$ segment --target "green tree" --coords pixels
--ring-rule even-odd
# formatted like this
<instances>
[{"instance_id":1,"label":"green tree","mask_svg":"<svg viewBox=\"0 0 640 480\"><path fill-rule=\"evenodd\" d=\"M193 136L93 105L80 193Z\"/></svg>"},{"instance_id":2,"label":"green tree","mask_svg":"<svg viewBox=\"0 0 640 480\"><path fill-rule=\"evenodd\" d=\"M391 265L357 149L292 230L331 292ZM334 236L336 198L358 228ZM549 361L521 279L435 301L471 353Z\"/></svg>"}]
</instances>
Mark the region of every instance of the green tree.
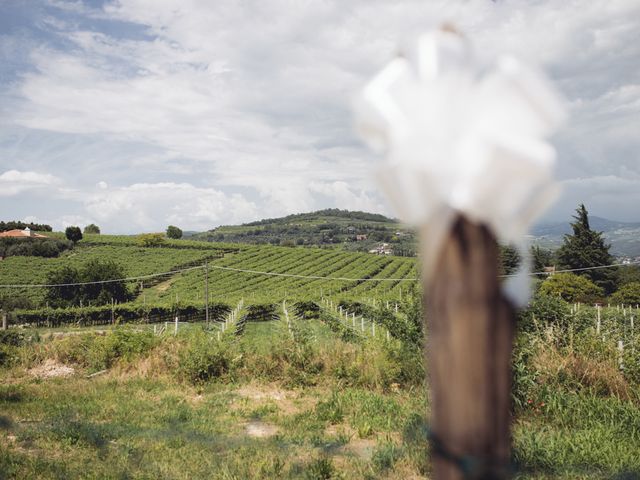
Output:
<instances>
[{"instance_id":1,"label":"green tree","mask_svg":"<svg viewBox=\"0 0 640 480\"><path fill-rule=\"evenodd\" d=\"M499 254L500 264L500 268L501 274L509 275L516 271L520 262L520 257L517 251L514 247L510 246L502 246L501 244Z\"/></svg>"},{"instance_id":2,"label":"green tree","mask_svg":"<svg viewBox=\"0 0 640 480\"><path fill-rule=\"evenodd\" d=\"M636 305L640 304L640 282L633 282L624 285L617 291L611 296L612 303L619 304Z\"/></svg>"},{"instance_id":3,"label":"green tree","mask_svg":"<svg viewBox=\"0 0 640 480\"><path fill-rule=\"evenodd\" d=\"M604 295L603 289L595 284L585 276L581 276L570 273L558 273L551 276L541 283L539 293L543 295L558 296L568 302L594 303L602 299Z\"/></svg>"},{"instance_id":4,"label":"green tree","mask_svg":"<svg viewBox=\"0 0 640 480\"><path fill-rule=\"evenodd\" d=\"M179 228L175 226L171 225L167 227L166 234L167 237L173 239L178 239L182 238L183 234L183 231Z\"/></svg>"},{"instance_id":5,"label":"green tree","mask_svg":"<svg viewBox=\"0 0 640 480\"><path fill-rule=\"evenodd\" d=\"M101 261L94 258L79 269L69 266L64 266L47 274L46 283L54 286L49 287L45 295L46 302L52 307L61 307L76 306L82 304L104 305L109 303L113 300L120 302L128 301L131 296L125 284L121 279L125 277L125 272L121 266L112 261Z\"/></svg>"},{"instance_id":6,"label":"green tree","mask_svg":"<svg viewBox=\"0 0 640 480\"><path fill-rule=\"evenodd\" d=\"M532 266L533 272L540 272L544 271L544 268L548 266L552 266L555 264L555 260L553 252L549 250L541 248L537 245L533 245L530 250L532 261Z\"/></svg>"},{"instance_id":7,"label":"green tree","mask_svg":"<svg viewBox=\"0 0 640 480\"><path fill-rule=\"evenodd\" d=\"M66 228L65 233L66 238L71 241L75 244L83 238L82 232L81 231L79 227L75 226L70 226Z\"/></svg>"},{"instance_id":8,"label":"green tree","mask_svg":"<svg viewBox=\"0 0 640 480\"><path fill-rule=\"evenodd\" d=\"M138 235L137 239L139 244L144 247L157 247L162 245L165 241L164 236L160 233L147 233Z\"/></svg>"},{"instance_id":9,"label":"green tree","mask_svg":"<svg viewBox=\"0 0 640 480\"><path fill-rule=\"evenodd\" d=\"M120 302L126 301L130 298L130 294L123 279L126 275L122 266L110 260L102 261L98 259L93 259L86 263L79 272L80 281L86 284L81 286L78 292L79 298L86 304L94 304L103 305L109 303L113 300Z\"/></svg>"},{"instance_id":10,"label":"green tree","mask_svg":"<svg viewBox=\"0 0 640 480\"><path fill-rule=\"evenodd\" d=\"M84 234L100 234L100 228L96 225L92 223L84 227Z\"/></svg>"},{"instance_id":11,"label":"green tree","mask_svg":"<svg viewBox=\"0 0 640 480\"><path fill-rule=\"evenodd\" d=\"M563 244L557 252L558 259L562 268L569 269L575 269L609 265L615 262L609 251L610 245L605 243L602 233L592 230L589 225L588 212L582 203L576 210L577 214L572 217L576 220L571 223L573 234L565 235ZM603 268L577 272L579 275L586 277L603 289L606 294L612 293L616 287L616 278L617 272L612 268Z\"/></svg>"},{"instance_id":12,"label":"green tree","mask_svg":"<svg viewBox=\"0 0 640 480\"><path fill-rule=\"evenodd\" d=\"M51 307L65 307L70 305L74 305L79 298L79 286L67 284L76 284L80 282L80 275L76 268L69 266L64 266L60 268L49 272L46 277L46 284L51 285L61 285L48 287L45 296L45 300Z\"/></svg>"}]
</instances>

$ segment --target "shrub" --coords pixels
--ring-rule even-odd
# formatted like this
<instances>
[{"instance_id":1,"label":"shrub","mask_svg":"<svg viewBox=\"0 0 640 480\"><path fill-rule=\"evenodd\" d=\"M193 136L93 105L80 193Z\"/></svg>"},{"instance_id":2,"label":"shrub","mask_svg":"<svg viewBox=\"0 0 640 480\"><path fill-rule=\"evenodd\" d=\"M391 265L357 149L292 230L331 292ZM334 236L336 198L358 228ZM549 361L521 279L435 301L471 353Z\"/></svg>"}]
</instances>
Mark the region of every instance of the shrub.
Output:
<instances>
[{"instance_id":1,"label":"shrub","mask_svg":"<svg viewBox=\"0 0 640 480\"><path fill-rule=\"evenodd\" d=\"M147 233L138 235L137 240L139 245L143 247L158 247L165 243L165 239L162 233Z\"/></svg>"},{"instance_id":2,"label":"shrub","mask_svg":"<svg viewBox=\"0 0 640 480\"><path fill-rule=\"evenodd\" d=\"M568 303L558 296L554 296L543 293L537 293L526 308L519 313L518 326L521 331L531 331L535 330L535 325L537 321L539 326L550 325L556 325L565 327L570 317L570 308Z\"/></svg>"},{"instance_id":3,"label":"shrub","mask_svg":"<svg viewBox=\"0 0 640 480\"><path fill-rule=\"evenodd\" d=\"M158 343L152 332L144 331L138 331L120 326L107 335L86 334L70 336L52 344L53 353L56 359L64 363L76 364L95 370L100 370L110 368L120 359L129 361L146 353Z\"/></svg>"},{"instance_id":4,"label":"shrub","mask_svg":"<svg viewBox=\"0 0 640 480\"><path fill-rule=\"evenodd\" d=\"M178 372L181 378L188 380L191 384L198 384L206 382L212 379L223 377L231 372L233 353L231 345L224 341L220 341L202 332L196 332L189 336L188 346L180 354Z\"/></svg>"},{"instance_id":5,"label":"shrub","mask_svg":"<svg viewBox=\"0 0 640 480\"><path fill-rule=\"evenodd\" d=\"M633 282L622 286L622 287L611 296L611 302L615 304L627 304L632 305L640 304L640 282Z\"/></svg>"},{"instance_id":6,"label":"shrub","mask_svg":"<svg viewBox=\"0 0 640 480\"><path fill-rule=\"evenodd\" d=\"M5 238L0 238L0 256L4 257L17 256L34 256L48 258L58 257L61 252L72 248L73 244L67 240L32 238L16 238L9 237Z\"/></svg>"},{"instance_id":7,"label":"shrub","mask_svg":"<svg viewBox=\"0 0 640 480\"><path fill-rule=\"evenodd\" d=\"M566 301L570 302L593 303L599 301L604 295L604 290L585 277L576 275L570 273L559 273L551 276L544 281L540 286L539 293L561 297Z\"/></svg>"}]
</instances>

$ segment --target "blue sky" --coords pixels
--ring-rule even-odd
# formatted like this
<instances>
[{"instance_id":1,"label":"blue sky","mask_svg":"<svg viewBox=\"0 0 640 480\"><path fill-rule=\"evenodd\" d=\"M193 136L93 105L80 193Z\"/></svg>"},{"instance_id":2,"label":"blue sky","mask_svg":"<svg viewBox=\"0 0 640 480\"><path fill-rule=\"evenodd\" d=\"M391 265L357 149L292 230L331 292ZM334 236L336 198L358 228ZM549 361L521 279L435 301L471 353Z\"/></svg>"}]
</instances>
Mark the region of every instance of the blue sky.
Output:
<instances>
[{"instance_id":1,"label":"blue sky","mask_svg":"<svg viewBox=\"0 0 640 480\"><path fill-rule=\"evenodd\" d=\"M635 0L567 2L537 1L396 1L256 1L122 0L118 1L0 0L0 218L47 222L58 228L71 224L97 223L105 232L122 233L164 230L169 223L192 230L327 207L358 209L393 214L371 176L378 161L355 136L350 105L353 97L372 75L420 32L449 20L473 40L478 58L487 60L499 53L511 53L544 67L566 99L571 116L567 126L552 139L559 153L557 174L563 186L563 196L547 214L549 220L567 219L578 202L585 202L592 213L621 221L640 221L640 43L640 4Z\"/></svg>"}]
</instances>

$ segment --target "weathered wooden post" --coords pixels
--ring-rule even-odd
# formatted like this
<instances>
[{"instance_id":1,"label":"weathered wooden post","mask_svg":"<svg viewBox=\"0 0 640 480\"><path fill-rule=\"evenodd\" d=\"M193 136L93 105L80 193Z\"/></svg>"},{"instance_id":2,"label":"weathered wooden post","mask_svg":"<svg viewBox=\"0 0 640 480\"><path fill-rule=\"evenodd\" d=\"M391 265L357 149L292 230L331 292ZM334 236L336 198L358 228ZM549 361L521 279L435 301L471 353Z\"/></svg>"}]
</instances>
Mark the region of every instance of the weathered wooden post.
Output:
<instances>
[{"instance_id":1,"label":"weathered wooden post","mask_svg":"<svg viewBox=\"0 0 640 480\"><path fill-rule=\"evenodd\" d=\"M6 311L2 310L0 310L0 315L2 318L2 330L7 330L8 328L8 316Z\"/></svg>"},{"instance_id":2,"label":"weathered wooden post","mask_svg":"<svg viewBox=\"0 0 640 480\"><path fill-rule=\"evenodd\" d=\"M528 256L522 240L531 223L555 197L556 188L552 173L556 152L544 140L565 117L560 101L543 76L513 58L501 57L493 70L486 73L475 62L468 42L450 26L422 36L410 56L393 59L365 88L357 107L360 132L370 145L385 152L388 160L379 173L380 181L402 220L420 228L430 390L433 479L502 478L510 477L510 399L512 342L515 326L515 308L527 302L529 290ZM501 284L499 277L498 241L515 244L524 260L518 273Z\"/></svg>"}]
</instances>

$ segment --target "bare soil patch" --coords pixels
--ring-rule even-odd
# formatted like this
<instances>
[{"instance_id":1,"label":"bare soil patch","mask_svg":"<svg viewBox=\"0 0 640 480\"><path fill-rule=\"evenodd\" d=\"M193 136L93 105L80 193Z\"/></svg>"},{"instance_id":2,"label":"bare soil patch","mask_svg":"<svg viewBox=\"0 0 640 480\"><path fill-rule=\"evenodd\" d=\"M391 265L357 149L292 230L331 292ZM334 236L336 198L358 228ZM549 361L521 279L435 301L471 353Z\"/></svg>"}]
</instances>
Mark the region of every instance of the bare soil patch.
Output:
<instances>
[{"instance_id":1,"label":"bare soil patch","mask_svg":"<svg viewBox=\"0 0 640 480\"><path fill-rule=\"evenodd\" d=\"M245 399L247 399L257 406L268 403L275 403L283 414L290 415L298 413L313 404L313 400L307 397L303 398L295 391L281 389L275 386L271 386L248 384L232 392Z\"/></svg>"},{"instance_id":2,"label":"bare soil patch","mask_svg":"<svg viewBox=\"0 0 640 480\"><path fill-rule=\"evenodd\" d=\"M29 370L29 373L35 377L45 379L47 378L64 377L72 376L75 372L75 368L61 364L52 359L47 359L45 362Z\"/></svg>"},{"instance_id":3,"label":"bare soil patch","mask_svg":"<svg viewBox=\"0 0 640 480\"><path fill-rule=\"evenodd\" d=\"M279 431L277 427L271 424L270 424L257 420L249 422L245 426L245 433L249 436L257 438L267 438L276 435Z\"/></svg>"}]
</instances>

